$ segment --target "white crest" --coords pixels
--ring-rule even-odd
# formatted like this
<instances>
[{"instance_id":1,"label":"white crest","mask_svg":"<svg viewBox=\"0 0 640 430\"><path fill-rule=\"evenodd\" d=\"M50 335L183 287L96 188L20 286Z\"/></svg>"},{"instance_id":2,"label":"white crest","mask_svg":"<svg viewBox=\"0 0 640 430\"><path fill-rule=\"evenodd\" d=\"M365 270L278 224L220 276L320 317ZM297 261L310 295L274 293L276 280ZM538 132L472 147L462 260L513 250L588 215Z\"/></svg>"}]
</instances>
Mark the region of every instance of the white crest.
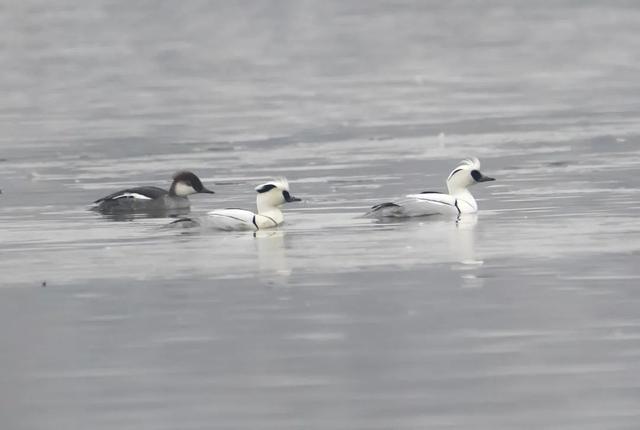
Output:
<instances>
[{"instance_id":1,"label":"white crest","mask_svg":"<svg viewBox=\"0 0 640 430\"><path fill-rule=\"evenodd\" d=\"M475 157L462 160L456 168L452 170L447 179L447 181L451 180L454 174L462 170L463 171L480 170L480 161Z\"/></svg>"},{"instance_id":2,"label":"white crest","mask_svg":"<svg viewBox=\"0 0 640 430\"><path fill-rule=\"evenodd\" d=\"M289 184L286 178L282 177L278 178L275 178L268 182L259 185L254 189L259 192L265 187L270 186L272 186L268 188L272 188L275 187L280 189L283 190L289 191Z\"/></svg>"},{"instance_id":3,"label":"white crest","mask_svg":"<svg viewBox=\"0 0 640 430\"><path fill-rule=\"evenodd\" d=\"M475 157L470 157L472 158L465 159L460 162L460 166L467 166L471 168L473 170L479 170L480 168L480 163L479 159Z\"/></svg>"}]
</instances>

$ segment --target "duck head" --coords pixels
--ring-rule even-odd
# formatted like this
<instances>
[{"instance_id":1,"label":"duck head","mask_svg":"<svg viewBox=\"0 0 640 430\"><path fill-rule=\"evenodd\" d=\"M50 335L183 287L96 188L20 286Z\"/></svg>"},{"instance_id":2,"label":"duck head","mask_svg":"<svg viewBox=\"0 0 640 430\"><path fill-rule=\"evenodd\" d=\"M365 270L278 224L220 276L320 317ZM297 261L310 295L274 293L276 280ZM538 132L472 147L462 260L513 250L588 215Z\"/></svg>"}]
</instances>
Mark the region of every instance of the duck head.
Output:
<instances>
[{"instance_id":1,"label":"duck head","mask_svg":"<svg viewBox=\"0 0 640 430\"><path fill-rule=\"evenodd\" d=\"M480 170L480 162L476 157L463 160L449 175L446 182L449 193L454 195L467 189L468 187L480 182L494 181L495 179L482 174Z\"/></svg>"},{"instance_id":2,"label":"duck head","mask_svg":"<svg viewBox=\"0 0 640 430\"><path fill-rule=\"evenodd\" d=\"M280 178L257 186L255 189L258 193L257 198L257 203L258 213L267 212L282 205L284 203L301 201L302 200L291 195L288 182L285 178Z\"/></svg>"},{"instance_id":3,"label":"duck head","mask_svg":"<svg viewBox=\"0 0 640 430\"><path fill-rule=\"evenodd\" d=\"M214 194L214 191L208 189L203 185L201 181L194 173L187 171L182 171L175 174L173 178L173 182L170 189L170 194L181 197L185 197L197 193L203 193Z\"/></svg>"}]
</instances>

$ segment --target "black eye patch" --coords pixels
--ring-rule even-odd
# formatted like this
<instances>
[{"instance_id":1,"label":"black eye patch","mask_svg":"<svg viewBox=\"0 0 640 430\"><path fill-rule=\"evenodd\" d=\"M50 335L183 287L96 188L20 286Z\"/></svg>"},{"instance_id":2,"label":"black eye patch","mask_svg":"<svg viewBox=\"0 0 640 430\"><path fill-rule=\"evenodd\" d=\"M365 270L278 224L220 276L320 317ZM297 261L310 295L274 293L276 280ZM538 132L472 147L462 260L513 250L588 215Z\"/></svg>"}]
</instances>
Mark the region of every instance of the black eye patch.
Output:
<instances>
[{"instance_id":1,"label":"black eye patch","mask_svg":"<svg viewBox=\"0 0 640 430\"><path fill-rule=\"evenodd\" d=\"M277 187L275 186L277 185L270 184L266 184L261 187L255 190L259 193L262 193L267 192Z\"/></svg>"},{"instance_id":2,"label":"black eye patch","mask_svg":"<svg viewBox=\"0 0 640 430\"><path fill-rule=\"evenodd\" d=\"M283 197L284 197L286 201L288 201L292 198L291 197L289 192L285 190L284 192L283 190Z\"/></svg>"},{"instance_id":3,"label":"black eye patch","mask_svg":"<svg viewBox=\"0 0 640 430\"><path fill-rule=\"evenodd\" d=\"M478 170L472 170L471 173L471 175L476 182L480 182L483 176Z\"/></svg>"}]
</instances>

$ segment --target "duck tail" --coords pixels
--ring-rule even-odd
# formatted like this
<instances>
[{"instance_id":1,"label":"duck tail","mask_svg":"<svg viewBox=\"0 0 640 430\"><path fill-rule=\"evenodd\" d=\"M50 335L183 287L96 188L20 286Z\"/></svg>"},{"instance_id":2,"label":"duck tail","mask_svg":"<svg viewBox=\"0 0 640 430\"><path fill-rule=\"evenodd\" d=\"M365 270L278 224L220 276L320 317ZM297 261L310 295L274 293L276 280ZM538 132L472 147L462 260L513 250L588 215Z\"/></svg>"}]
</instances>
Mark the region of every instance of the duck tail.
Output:
<instances>
[{"instance_id":1,"label":"duck tail","mask_svg":"<svg viewBox=\"0 0 640 430\"><path fill-rule=\"evenodd\" d=\"M197 219L186 217L182 218L180 218L175 220L171 222L164 227L168 228L188 228L199 227L200 223Z\"/></svg>"},{"instance_id":2,"label":"duck tail","mask_svg":"<svg viewBox=\"0 0 640 430\"><path fill-rule=\"evenodd\" d=\"M402 206L392 202L386 202L384 203L378 204L372 207L370 211L364 214L363 217L368 217L379 218L384 217L397 216L402 210Z\"/></svg>"}]
</instances>

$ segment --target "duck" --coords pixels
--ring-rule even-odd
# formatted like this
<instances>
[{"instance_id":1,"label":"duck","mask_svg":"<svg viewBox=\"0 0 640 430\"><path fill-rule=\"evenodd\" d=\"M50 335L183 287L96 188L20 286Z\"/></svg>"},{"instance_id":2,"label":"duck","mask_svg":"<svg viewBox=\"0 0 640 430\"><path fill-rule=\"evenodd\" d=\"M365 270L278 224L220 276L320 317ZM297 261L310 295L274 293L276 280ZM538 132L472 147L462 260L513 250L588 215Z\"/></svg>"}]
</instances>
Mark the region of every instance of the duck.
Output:
<instances>
[{"instance_id":1,"label":"duck","mask_svg":"<svg viewBox=\"0 0 640 430\"><path fill-rule=\"evenodd\" d=\"M480 170L480 161L474 157L462 161L454 168L446 179L447 193L442 193L434 191L425 191L418 194L410 194L399 200L375 205L366 213L365 217L383 218L387 217L402 218L436 215L457 216L464 214L472 214L478 212L478 204L468 188L478 183L496 181L493 177L485 176Z\"/></svg>"},{"instance_id":2,"label":"duck","mask_svg":"<svg viewBox=\"0 0 640 430\"><path fill-rule=\"evenodd\" d=\"M280 208L284 203L298 202L302 200L291 195L288 181L284 178L278 178L254 187L257 194L256 200L257 212L235 208L219 209L208 212L206 217L202 224L215 229L229 231L255 231L274 228L280 225L284 222L284 216Z\"/></svg>"},{"instance_id":3,"label":"duck","mask_svg":"<svg viewBox=\"0 0 640 430\"><path fill-rule=\"evenodd\" d=\"M113 193L94 201L92 209L103 213L123 212L127 213L181 210L189 210L190 206L188 196L196 193L215 194L212 190L205 187L199 177L189 171L181 171L174 174L172 183L169 190L153 186L141 186L124 189Z\"/></svg>"}]
</instances>

